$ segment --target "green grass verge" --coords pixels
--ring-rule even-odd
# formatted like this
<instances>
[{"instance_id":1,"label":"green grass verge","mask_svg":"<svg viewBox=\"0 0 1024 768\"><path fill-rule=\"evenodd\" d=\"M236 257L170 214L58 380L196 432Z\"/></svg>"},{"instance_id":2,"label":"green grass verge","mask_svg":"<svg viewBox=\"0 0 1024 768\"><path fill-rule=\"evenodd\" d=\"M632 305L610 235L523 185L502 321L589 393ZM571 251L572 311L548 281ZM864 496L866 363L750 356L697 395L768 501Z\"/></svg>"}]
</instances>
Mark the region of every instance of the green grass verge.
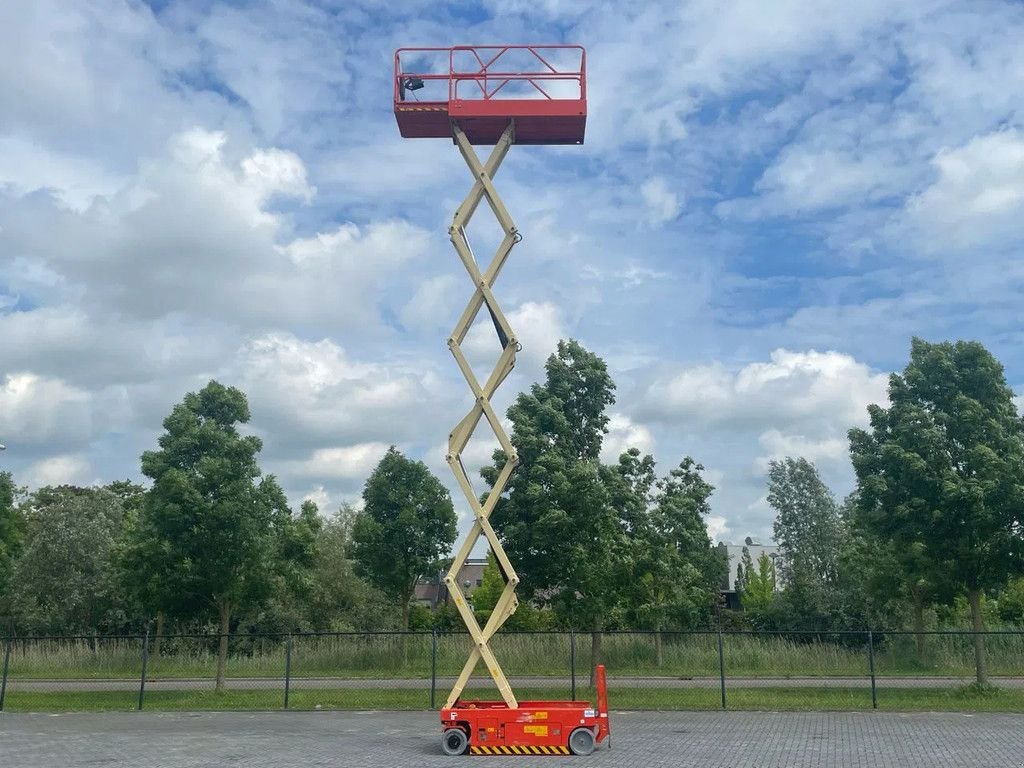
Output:
<instances>
[{"instance_id":1,"label":"green grass verge","mask_svg":"<svg viewBox=\"0 0 1024 768\"><path fill-rule=\"evenodd\" d=\"M878 709L888 711L943 711L1024 712L1024 689L979 689L968 686L960 688L884 689L878 691ZM727 688L727 706L734 710L871 710L869 689L807 688L774 687L770 688ZM290 707L297 710L357 710L374 709L397 710L421 710L429 708L429 691L425 689L357 690L350 689L316 690L297 689L290 692ZM271 690L217 692L209 690L190 691L150 691L145 696L145 709L156 711L238 710L274 710L283 708L283 692ZM10 711L62 712L81 711L132 711L137 703L137 694L129 692L8 692L5 709ZM620 710L713 710L722 707L718 688L685 689L618 688L610 693L610 707ZM566 698L565 689L534 689L517 690L520 700ZM494 690L467 691L467 697L497 698ZM580 690L577 698L594 700L592 691ZM445 692L437 691L437 706L442 705Z\"/></svg>"},{"instance_id":2,"label":"green grass verge","mask_svg":"<svg viewBox=\"0 0 1024 768\"><path fill-rule=\"evenodd\" d=\"M375 635L295 636L291 658L293 675L361 678L429 678L433 657L431 635ZM833 638L836 642L799 642L795 639L765 635L725 635L724 662L730 676L865 676L869 667L863 638ZM10 673L12 679L137 678L141 667L141 639L100 638L94 642L83 640L18 640L13 645ZM653 634L608 634L602 641L602 660L615 675L718 676L718 648L716 635L665 635L659 660ZM891 674L973 676L974 650L971 637L960 635L927 636L924 652L919 658L913 636L876 636L875 659L878 677ZM567 675L571 648L568 634L520 635L509 633L496 636L491 643L508 675ZM216 666L216 643L211 639L169 638L163 642L161 654L148 657L150 677L212 677ZM243 637L230 640L229 677L282 677L285 664L285 642L281 638L254 640ZM1024 666L1024 633L1020 634L989 635L985 641L991 675L1019 675ZM458 675L471 645L467 635L440 635L437 641L436 667L438 675ZM577 671L589 669L591 648L588 634L579 633L576 646Z\"/></svg>"}]
</instances>

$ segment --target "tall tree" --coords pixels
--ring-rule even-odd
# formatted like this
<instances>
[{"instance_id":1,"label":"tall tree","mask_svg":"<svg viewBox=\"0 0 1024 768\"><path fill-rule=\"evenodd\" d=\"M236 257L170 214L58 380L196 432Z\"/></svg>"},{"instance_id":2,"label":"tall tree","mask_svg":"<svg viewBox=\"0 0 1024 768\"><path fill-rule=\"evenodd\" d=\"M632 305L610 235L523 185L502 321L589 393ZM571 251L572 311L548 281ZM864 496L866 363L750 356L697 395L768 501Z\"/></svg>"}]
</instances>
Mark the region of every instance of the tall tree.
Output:
<instances>
[{"instance_id":1,"label":"tall tree","mask_svg":"<svg viewBox=\"0 0 1024 768\"><path fill-rule=\"evenodd\" d=\"M199 616L212 609L217 617L220 635L216 687L223 690L229 631L234 613L268 598L277 564L275 553L280 530L290 524L291 514L279 485L272 476L262 477L256 460L263 443L257 437L240 435L236 425L248 423L250 414L246 397L240 390L212 381L198 393L188 393L163 422L165 431L159 438L160 449L142 454L142 472L154 481L144 507L145 547L159 555L160 576L171 581L153 595L162 602L156 609L169 607Z\"/></svg>"},{"instance_id":2,"label":"tall tree","mask_svg":"<svg viewBox=\"0 0 1024 768\"><path fill-rule=\"evenodd\" d=\"M855 429L849 435L863 514L878 530L900 542L917 542L929 567L966 592L972 612L977 683L986 684L982 604L983 592L1001 588L1009 577L1024 570L1024 429L1001 365L980 343L962 341L933 344L916 338L912 341L910 361L902 374L892 374L889 383L889 408L869 405L870 431Z\"/></svg>"},{"instance_id":3,"label":"tall tree","mask_svg":"<svg viewBox=\"0 0 1024 768\"><path fill-rule=\"evenodd\" d=\"M356 568L351 556L352 544L352 528L358 515L352 507L345 505L324 521L317 535L310 578L310 588L305 605L307 627L317 631L363 631L398 628L400 619L397 606L392 605L384 594L356 574Z\"/></svg>"},{"instance_id":4,"label":"tall tree","mask_svg":"<svg viewBox=\"0 0 1024 768\"><path fill-rule=\"evenodd\" d=\"M10 472L0 472L0 620L4 615L8 583L11 571L20 549L24 530L24 519L16 503L19 491L15 486Z\"/></svg>"},{"instance_id":5,"label":"tall tree","mask_svg":"<svg viewBox=\"0 0 1024 768\"><path fill-rule=\"evenodd\" d=\"M418 578L436 568L439 560L449 552L456 538L456 518L449 493L423 462L407 459L392 445L373 472L363 490L364 510L356 517L352 530L352 552L358 573L396 602L401 607L402 629L408 629L410 604Z\"/></svg>"},{"instance_id":6,"label":"tall tree","mask_svg":"<svg viewBox=\"0 0 1024 768\"><path fill-rule=\"evenodd\" d=\"M471 598L474 611L480 613L484 623L496 604L505 587L505 583L493 552L488 551L487 563L482 573L481 583L473 592Z\"/></svg>"},{"instance_id":7,"label":"tall tree","mask_svg":"<svg viewBox=\"0 0 1024 768\"><path fill-rule=\"evenodd\" d=\"M744 545L740 561L745 573L743 588L737 587L744 610L757 613L765 611L770 607L775 596L777 582L774 563L766 552L761 553L755 566L748 548Z\"/></svg>"},{"instance_id":8,"label":"tall tree","mask_svg":"<svg viewBox=\"0 0 1024 768\"><path fill-rule=\"evenodd\" d=\"M830 623L834 604L832 593L837 577L837 565L841 536L841 523L838 507L831 492L821 479L813 463L803 458L788 457L770 462L768 476L768 502L777 512L774 528L774 536L783 557L780 567L781 580L785 586L781 600L789 623L800 629L826 629Z\"/></svg>"},{"instance_id":9,"label":"tall tree","mask_svg":"<svg viewBox=\"0 0 1024 768\"><path fill-rule=\"evenodd\" d=\"M623 586L621 564L627 541L620 510L615 509L613 469L601 466L599 455L608 420L606 408L614 402L614 386L603 361L573 340L559 342L556 352L546 361L546 381L519 395L506 414L512 423L511 440L521 461L491 519L521 580L520 591L527 596L543 595L566 623L592 631L592 657L596 664L600 657L601 631L618 602ZM506 457L498 450L494 465L483 469L484 479L492 486Z\"/></svg>"},{"instance_id":10,"label":"tall tree","mask_svg":"<svg viewBox=\"0 0 1024 768\"><path fill-rule=\"evenodd\" d=\"M669 627L692 627L707 620L718 596L718 584L725 572L725 564L717 550L712 548L705 519L710 512L710 497L714 489L702 476L704 467L686 456L666 477L656 482L653 494L645 474L641 474L642 482L634 484L634 493L640 500L650 496L650 507L641 524L630 531L630 571L627 575L627 612L635 623L654 630L656 663L662 665L662 632ZM638 453L634 448L620 459L620 468L630 466Z\"/></svg>"},{"instance_id":11,"label":"tall tree","mask_svg":"<svg viewBox=\"0 0 1024 768\"><path fill-rule=\"evenodd\" d=\"M271 599L270 624L277 631L293 631L301 629L304 622L304 610L312 595L318 541L323 525L317 505L308 499L302 502L299 512L289 520L278 523L276 532L273 557L277 565Z\"/></svg>"},{"instance_id":12,"label":"tall tree","mask_svg":"<svg viewBox=\"0 0 1024 768\"><path fill-rule=\"evenodd\" d=\"M26 533L22 552L14 567L10 593L12 608L18 623L22 628L38 632L89 634L122 630L126 619L125 603L113 558L123 519L122 500L106 489L61 486L40 488L25 501Z\"/></svg>"}]
</instances>

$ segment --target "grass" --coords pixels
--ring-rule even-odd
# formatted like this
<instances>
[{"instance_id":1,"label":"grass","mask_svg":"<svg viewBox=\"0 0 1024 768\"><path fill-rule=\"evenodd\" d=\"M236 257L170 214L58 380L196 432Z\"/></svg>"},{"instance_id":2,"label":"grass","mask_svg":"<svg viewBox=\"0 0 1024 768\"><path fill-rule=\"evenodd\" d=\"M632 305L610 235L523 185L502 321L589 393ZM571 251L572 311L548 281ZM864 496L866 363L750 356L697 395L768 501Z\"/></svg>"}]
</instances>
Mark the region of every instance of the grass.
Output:
<instances>
[{"instance_id":1,"label":"grass","mask_svg":"<svg viewBox=\"0 0 1024 768\"><path fill-rule=\"evenodd\" d=\"M429 678L432 658L431 635L368 635L295 636L292 647L292 674L297 677L321 676L375 679L400 678ZM842 638L842 642L803 642L775 636L746 634L724 636L725 665L728 676L866 676L869 659L861 638ZM131 679L140 676L142 640L100 638L96 640L19 640L13 644L10 673L11 679ZM662 665L657 664L653 634L606 634L602 650L604 664L616 675L649 675L679 677L716 677L718 673L717 635L664 634ZM973 648L970 636L929 635L924 656L918 658L912 636L889 636L876 643L877 676L973 676ZM536 634L505 633L494 638L491 644L508 675L567 676L570 668L570 642L568 633ZM211 638L165 638L160 655L149 658L149 678L213 677L216 665L216 640ZM232 638L227 672L230 677L283 677L285 663L284 638ZM991 635L986 638L990 674L1018 676L1024 668L1024 633L1015 635ZM467 635L448 635L437 638L437 675L454 676L460 671L470 646ZM576 669L580 674L590 666L590 635L578 634L576 646Z\"/></svg>"},{"instance_id":2,"label":"grass","mask_svg":"<svg viewBox=\"0 0 1024 768\"><path fill-rule=\"evenodd\" d=\"M885 711L939 711L1024 712L1024 690L987 688L982 691L973 685L959 688L927 688L878 690L878 709ZM871 709L870 691L865 689L805 688L772 687L768 688L727 688L727 708L738 710L831 710L842 711ZM290 692L290 708L298 710L364 710L368 709L411 710L429 709L429 689L346 690L299 690ZM278 710L283 708L283 692L270 690L217 692L210 690L189 691L152 691L145 695L145 710L161 711L234 710ZM86 711L128 711L136 708L137 694L130 692L9 692L5 707L7 711L61 712ZM662 689L618 688L610 692L610 707L615 710L713 710L722 707L718 687L695 689ZM520 699L567 699L566 690L559 688L534 688L516 691ZM494 690L472 690L466 696L493 699L498 697ZM581 690L577 698L594 701L593 691ZM446 692L438 690L436 705L441 707Z\"/></svg>"}]
</instances>

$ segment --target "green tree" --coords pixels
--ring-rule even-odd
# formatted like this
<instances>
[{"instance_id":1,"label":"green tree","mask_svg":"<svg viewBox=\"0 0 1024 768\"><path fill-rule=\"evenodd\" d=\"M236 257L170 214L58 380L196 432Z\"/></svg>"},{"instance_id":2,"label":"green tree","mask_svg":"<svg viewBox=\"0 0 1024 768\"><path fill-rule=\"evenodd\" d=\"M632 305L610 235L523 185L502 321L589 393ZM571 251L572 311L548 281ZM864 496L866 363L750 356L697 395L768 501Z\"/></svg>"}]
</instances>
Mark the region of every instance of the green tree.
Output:
<instances>
[{"instance_id":1,"label":"green tree","mask_svg":"<svg viewBox=\"0 0 1024 768\"><path fill-rule=\"evenodd\" d=\"M29 496L24 505L26 528L23 550L13 569L10 594L12 609L18 623L24 629L36 632L86 634L121 630L125 622L124 599L114 561L115 546L121 531L124 510L121 499L106 489L60 486L41 488Z\"/></svg>"},{"instance_id":2,"label":"green tree","mask_svg":"<svg viewBox=\"0 0 1024 768\"><path fill-rule=\"evenodd\" d=\"M725 572L725 565L708 537L705 519L710 512L710 498L714 489L702 476L704 467L686 456L667 476L656 482L649 511L644 520L629 537L631 548L629 562L635 565L628 577L632 586L627 595L627 612L637 625L655 630L656 663L662 664L662 632L669 627L692 627L706 622L718 596L718 585ZM644 499L650 490L646 474L641 474L642 482L635 484L637 498Z\"/></svg>"},{"instance_id":3,"label":"green tree","mask_svg":"<svg viewBox=\"0 0 1024 768\"><path fill-rule=\"evenodd\" d=\"M316 631L365 631L398 628L400 623L399 612L383 593L356 574L356 568L351 556L352 544L351 530L358 513L350 506L345 505L323 523L317 535L312 566L310 573L310 589L305 602L307 627Z\"/></svg>"},{"instance_id":4,"label":"green tree","mask_svg":"<svg viewBox=\"0 0 1024 768\"><path fill-rule=\"evenodd\" d=\"M775 565L767 553L762 552L759 557L755 568L748 548L744 545L741 557L741 563L745 573L744 585L740 596L744 610L760 613L769 609L775 597L777 581L776 580Z\"/></svg>"},{"instance_id":5,"label":"green tree","mask_svg":"<svg viewBox=\"0 0 1024 768\"><path fill-rule=\"evenodd\" d=\"M1024 626L1024 577L1017 577L1009 582L1006 588L1000 593L998 601L998 612L1000 619L1008 624L1019 627Z\"/></svg>"},{"instance_id":6,"label":"green tree","mask_svg":"<svg viewBox=\"0 0 1024 768\"><path fill-rule=\"evenodd\" d=\"M291 514L279 485L272 476L262 477L256 458L263 445L257 436L240 436L236 425L248 423L250 414L246 397L240 390L212 381L198 393L188 393L163 422L165 431L159 438L160 449L142 454L142 472L154 481L143 511L143 548L156 558L155 578L167 580L152 596L159 602L151 607L200 616L211 610L217 615L220 636L216 688L222 690L232 616L269 598L279 563L275 556L282 532L291 525Z\"/></svg>"},{"instance_id":7,"label":"green tree","mask_svg":"<svg viewBox=\"0 0 1024 768\"><path fill-rule=\"evenodd\" d=\"M930 568L966 593L971 607L977 682L986 685L982 603L984 591L998 589L1023 568L1021 531L1024 525L1024 428L1000 364L980 343L962 341L933 344L916 338L912 340L910 361L902 374L892 374L889 383L889 408L869 405L870 430L851 429L850 442L863 513L879 529L899 541L918 542Z\"/></svg>"},{"instance_id":8,"label":"green tree","mask_svg":"<svg viewBox=\"0 0 1024 768\"><path fill-rule=\"evenodd\" d=\"M511 439L521 463L511 478L504 497L496 505L491 519L521 580L520 593L528 596L541 595L553 606L563 622L592 632L592 657L596 665L600 658L601 634L623 590L622 561L627 543L620 514L611 497L617 486L615 469L601 466L599 455L608 420L605 409L614 402L614 385L602 360L573 340L559 342L556 352L546 361L546 381L519 395L506 414L512 423ZM505 458L501 451L496 451L494 466L484 468L482 475L492 487Z\"/></svg>"},{"instance_id":9,"label":"green tree","mask_svg":"<svg viewBox=\"0 0 1024 768\"><path fill-rule=\"evenodd\" d=\"M392 445L373 472L363 490L364 510L356 517L352 530L352 553L358 573L400 606L402 629L408 629L410 604L419 577L436 569L439 559L450 551L456 537L456 518L449 492L422 462L407 459Z\"/></svg>"},{"instance_id":10,"label":"green tree","mask_svg":"<svg viewBox=\"0 0 1024 768\"><path fill-rule=\"evenodd\" d=\"M786 457L782 460L772 460L769 465L768 480L768 502L777 512L773 534L782 555L780 578L785 588L779 598L780 620L791 627L801 629L828 629L832 623L835 603L834 590L838 572L837 563L841 538L841 521L835 500L831 492L821 479L814 464L803 458Z\"/></svg>"},{"instance_id":11,"label":"green tree","mask_svg":"<svg viewBox=\"0 0 1024 768\"><path fill-rule=\"evenodd\" d=\"M318 541L323 525L317 505L309 499L302 501L299 512L277 530L274 542L275 546L274 559L278 566L275 570L273 587L268 614L269 621L262 622L274 631L300 631L305 623L306 609L314 587L313 574Z\"/></svg>"},{"instance_id":12,"label":"green tree","mask_svg":"<svg viewBox=\"0 0 1024 768\"><path fill-rule=\"evenodd\" d=\"M488 615L492 611L505 587L505 583L493 552L488 551L487 563L482 573L481 584L472 593L471 600L474 611Z\"/></svg>"},{"instance_id":13,"label":"green tree","mask_svg":"<svg viewBox=\"0 0 1024 768\"><path fill-rule=\"evenodd\" d=\"M9 579L15 561L20 551L24 530L24 521L21 511L16 503L21 491L15 486L10 472L0 472L0 616L4 615Z\"/></svg>"}]
</instances>

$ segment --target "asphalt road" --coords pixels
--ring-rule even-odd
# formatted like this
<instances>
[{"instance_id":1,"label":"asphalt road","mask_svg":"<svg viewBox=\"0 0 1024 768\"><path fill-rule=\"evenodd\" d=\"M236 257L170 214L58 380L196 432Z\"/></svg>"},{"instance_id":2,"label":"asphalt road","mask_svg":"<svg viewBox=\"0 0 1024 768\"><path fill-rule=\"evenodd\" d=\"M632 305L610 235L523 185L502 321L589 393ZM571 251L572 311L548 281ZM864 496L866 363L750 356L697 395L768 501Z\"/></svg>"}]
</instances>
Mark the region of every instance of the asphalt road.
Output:
<instances>
[{"instance_id":1,"label":"asphalt road","mask_svg":"<svg viewBox=\"0 0 1024 768\"><path fill-rule=\"evenodd\" d=\"M589 757L445 757L440 751L436 713L314 713L274 712L270 713L120 713L53 715L0 713L0 766L7 768L95 768L99 766L129 766L133 768L265 768L380 768L395 766L427 768L485 764L490 768L538 766L565 760L567 768L863 768L1017 768L1024 763L1024 716L1003 714L785 713L696 712L690 713L612 713L612 750L602 748Z\"/></svg>"},{"instance_id":2,"label":"asphalt road","mask_svg":"<svg viewBox=\"0 0 1024 768\"><path fill-rule=\"evenodd\" d=\"M21 680L12 678L8 682L8 690L30 692L90 691L126 691L139 689L139 679ZM771 688L778 687L801 688L870 688L870 678L828 677L727 677L727 686L739 688ZM293 677L290 683L293 689L430 689L429 679L393 679L305 678ZM719 677L671 678L609 676L609 688L718 688ZM971 677L878 677L878 687L892 689L957 687L973 681ZM213 678L181 678L169 679L149 678L146 683L147 691L192 690L214 687ZM283 688L283 678L227 678L225 687L236 690L277 690ZM517 677L509 679L515 688L545 687L570 689L570 679L554 677ZM1024 677L995 677L990 680L995 685L1006 688L1024 688ZM449 688L456 682L454 677L439 677L436 684L439 691ZM576 679L579 686L586 685L586 676Z\"/></svg>"}]
</instances>

